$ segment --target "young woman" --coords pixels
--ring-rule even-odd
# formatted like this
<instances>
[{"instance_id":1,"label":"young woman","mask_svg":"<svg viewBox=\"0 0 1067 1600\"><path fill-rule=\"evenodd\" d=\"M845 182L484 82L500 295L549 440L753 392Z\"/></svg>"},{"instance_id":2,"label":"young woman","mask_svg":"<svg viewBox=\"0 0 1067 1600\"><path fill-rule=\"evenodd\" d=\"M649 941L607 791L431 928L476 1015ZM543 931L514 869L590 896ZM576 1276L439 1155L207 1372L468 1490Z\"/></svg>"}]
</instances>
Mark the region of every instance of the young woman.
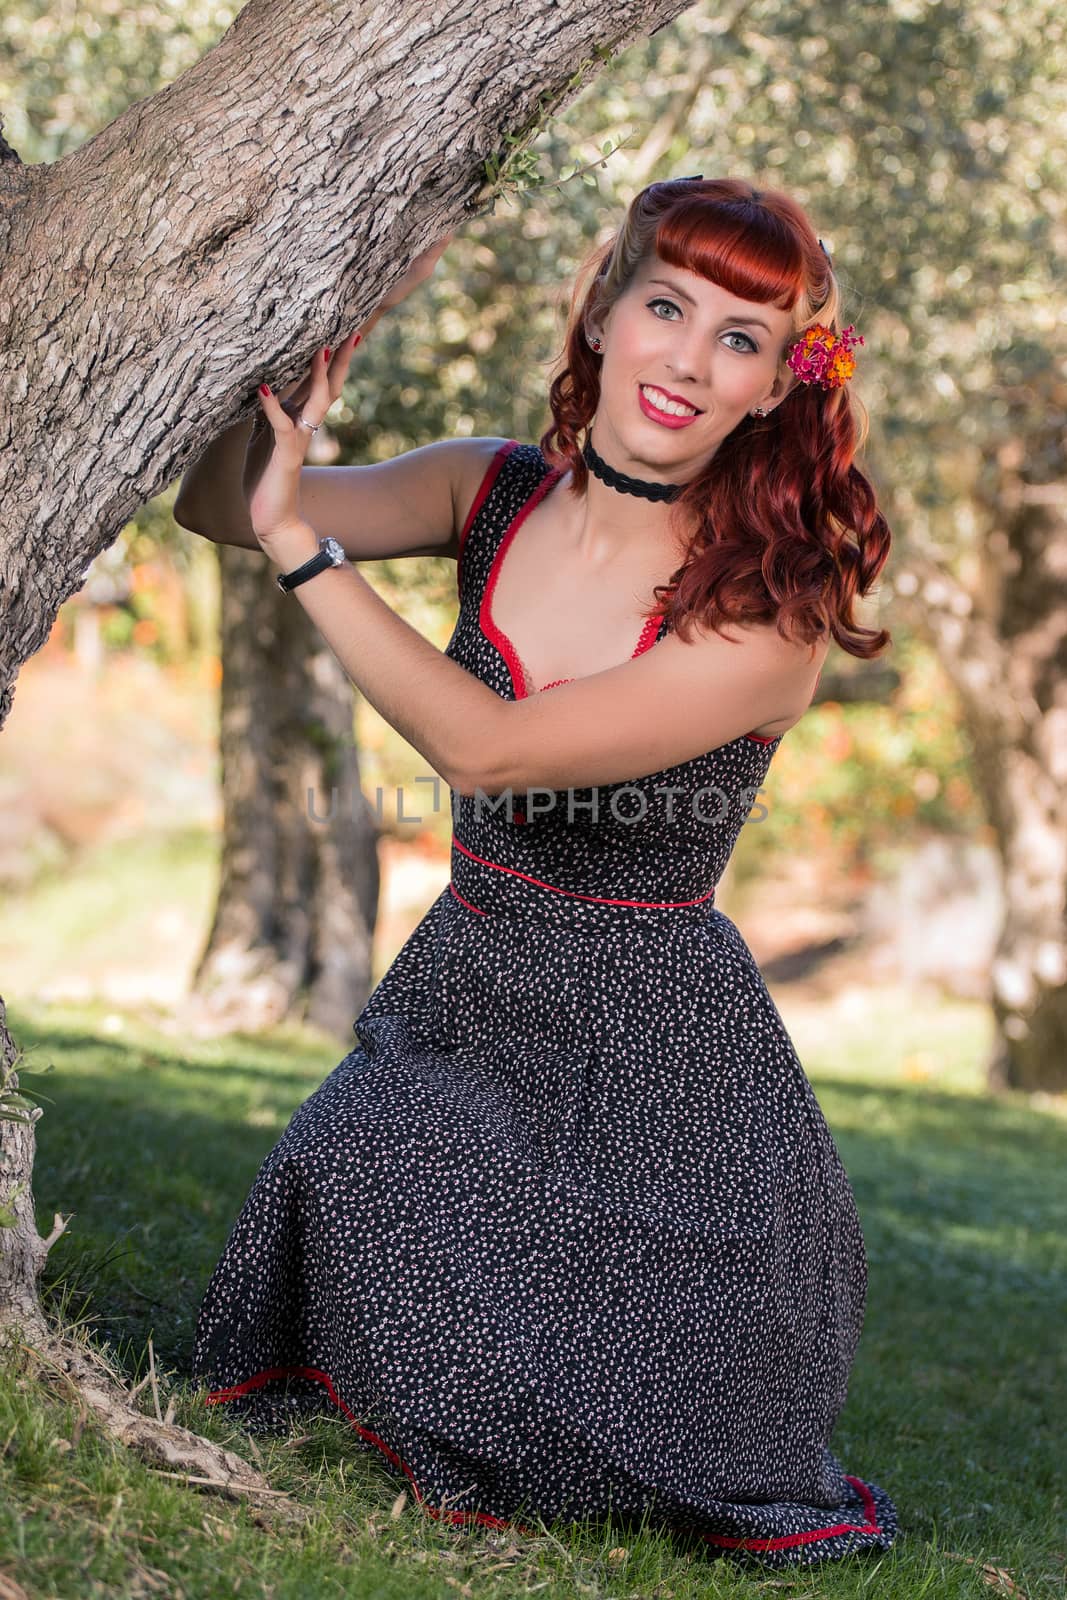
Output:
<instances>
[{"instance_id":1,"label":"young woman","mask_svg":"<svg viewBox=\"0 0 1067 1600\"><path fill-rule=\"evenodd\" d=\"M811 1563L893 1543L897 1511L884 1489L846 1471L829 1448L863 1323L868 1265L853 1193L822 1112L752 954L735 924L714 906L714 890L782 739L808 708L829 643L869 659L890 641L853 618L888 557L890 532L854 459L857 431L847 385L854 363L831 262L800 207L783 193L732 180L682 179L648 186L576 284L562 367L549 390L552 424L537 445L503 438L441 442L377 467L303 468L307 440L339 393L354 340L316 358L301 403L262 394L269 450L250 454L244 489L251 529L363 693L451 786L453 874L355 1020L356 1046L301 1107L260 1171L205 1293L193 1369L251 1425L276 1426L306 1409L337 1408L433 1515L495 1526L642 1517L774 1567ZM345 558L427 550L455 553L460 615L444 654L397 617Z\"/></svg>"}]
</instances>

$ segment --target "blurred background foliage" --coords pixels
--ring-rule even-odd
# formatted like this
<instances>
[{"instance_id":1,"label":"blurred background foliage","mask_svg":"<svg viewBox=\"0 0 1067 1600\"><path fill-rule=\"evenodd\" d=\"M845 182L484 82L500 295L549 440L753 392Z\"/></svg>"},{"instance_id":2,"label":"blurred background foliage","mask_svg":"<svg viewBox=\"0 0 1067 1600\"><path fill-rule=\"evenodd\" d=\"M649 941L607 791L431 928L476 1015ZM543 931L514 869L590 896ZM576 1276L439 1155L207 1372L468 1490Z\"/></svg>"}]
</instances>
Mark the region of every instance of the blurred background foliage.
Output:
<instances>
[{"instance_id":1,"label":"blurred background foliage","mask_svg":"<svg viewBox=\"0 0 1067 1600\"><path fill-rule=\"evenodd\" d=\"M586 251L616 227L631 196L651 179L694 172L741 175L794 193L832 252L845 293L844 315L866 336L854 388L871 414L872 434L859 464L873 481L897 542L868 619L894 631L876 702L822 699L785 741L772 774L775 826L738 850L740 872L761 871L783 855L826 851L836 872L862 874L918 828L992 839L970 778L971 741L929 641L902 625L892 603L894 574L913 540L970 582L1002 536L997 512L1002 465L1032 452L1053 467L1063 425L1061 292L1067 15L1046 0L991 5L965 0L844 5L808 0L790 8L756 0L723 7L701 4L624 52L534 141L523 187L501 197L454 240L431 280L381 321L354 357L345 394L315 444L318 461L374 462L443 436L497 434L535 441L547 423L546 390L562 340L571 280ZM0 66L7 139L27 162L52 161L90 139L131 103L160 90L214 46L240 7L186 0L128 8L109 0L7 0ZM84 667L135 654L213 697L217 684L217 573L212 545L173 524L174 485L139 512L61 613L50 649L81 653ZM368 579L416 625L443 647L456 617L454 564L429 558L364 564ZM408 784L421 759L365 703L355 709L367 788ZM450 821L443 807L428 826L444 849ZM857 664L833 650L826 667L845 675Z\"/></svg>"}]
</instances>

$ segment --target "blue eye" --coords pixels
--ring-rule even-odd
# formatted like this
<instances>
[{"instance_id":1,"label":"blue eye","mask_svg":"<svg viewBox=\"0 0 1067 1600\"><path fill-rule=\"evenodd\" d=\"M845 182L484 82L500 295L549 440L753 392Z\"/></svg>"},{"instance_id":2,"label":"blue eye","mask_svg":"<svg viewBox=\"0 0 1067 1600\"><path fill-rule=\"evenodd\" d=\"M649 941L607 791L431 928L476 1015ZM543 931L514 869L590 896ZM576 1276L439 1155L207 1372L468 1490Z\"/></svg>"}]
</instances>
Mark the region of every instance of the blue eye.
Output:
<instances>
[{"instance_id":1,"label":"blue eye","mask_svg":"<svg viewBox=\"0 0 1067 1600\"><path fill-rule=\"evenodd\" d=\"M758 344L748 335L739 331L733 331L725 337L744 339L748 351L758 354ZM658 297L647 303L649 309L661 305L666 305L677 311L679 308L674 302L662 297ZM663 320L674 320L672 319L659 319Z\"/></svg>"}]
</instances>

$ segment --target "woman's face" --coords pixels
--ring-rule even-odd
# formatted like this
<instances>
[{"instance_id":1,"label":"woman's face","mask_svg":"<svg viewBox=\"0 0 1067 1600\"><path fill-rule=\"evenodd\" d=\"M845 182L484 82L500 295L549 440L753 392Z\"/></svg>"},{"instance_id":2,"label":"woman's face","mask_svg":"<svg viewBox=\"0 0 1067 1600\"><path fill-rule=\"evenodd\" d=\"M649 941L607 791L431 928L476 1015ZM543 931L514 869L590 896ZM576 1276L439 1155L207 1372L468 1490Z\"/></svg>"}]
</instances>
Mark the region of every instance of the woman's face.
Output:
<instances>
[{"instance_id":1,"label":"woman's face","mask_svg":"<svg viewBox=\"0 0 1067 1600\"><path fill-rule=\"evenodd\" d=\"M666 469L700 468L739 422L759 405L768 413L787 393L794 379L782 361L793 329L792 314L770 304L743 300L695 273L669 265L657 256L644 263L630 286L591 333L603 339L600 398L596 415L598 448L611 448L613 465L622 466L622 457ZM699 410L691 421L661 412L663 394Z\"/></svg>"}]
</instances>

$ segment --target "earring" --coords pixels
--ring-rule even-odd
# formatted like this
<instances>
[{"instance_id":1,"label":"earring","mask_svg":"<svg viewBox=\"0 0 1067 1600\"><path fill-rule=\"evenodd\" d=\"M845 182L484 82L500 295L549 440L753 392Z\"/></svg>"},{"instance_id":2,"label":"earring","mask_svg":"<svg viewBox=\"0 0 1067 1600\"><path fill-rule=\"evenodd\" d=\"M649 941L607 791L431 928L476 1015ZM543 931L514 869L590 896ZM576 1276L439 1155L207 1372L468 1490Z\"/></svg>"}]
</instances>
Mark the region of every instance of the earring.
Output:
<instances>
[{"instance_id":1,"label":"earring","mask_svg":"<svg viewBox=\"0 0 1067 1600\"><path fill-rule=\"evenodd\" d=\"M753 410L752 416L755 418L764 418L767 414L763 408L758 407Z\"/></svg>"},{"instance_id":2,"label":"earring","mask_svg":"<svg viewBox=\"0 0 1067 1600\"><path fill-rule=\"evenodd\" d=\"M603 349L603 343L601 339L597 337L592 337L589 341L591 348L597 353L601 353Z\"/></svg>"}]
</instances>

